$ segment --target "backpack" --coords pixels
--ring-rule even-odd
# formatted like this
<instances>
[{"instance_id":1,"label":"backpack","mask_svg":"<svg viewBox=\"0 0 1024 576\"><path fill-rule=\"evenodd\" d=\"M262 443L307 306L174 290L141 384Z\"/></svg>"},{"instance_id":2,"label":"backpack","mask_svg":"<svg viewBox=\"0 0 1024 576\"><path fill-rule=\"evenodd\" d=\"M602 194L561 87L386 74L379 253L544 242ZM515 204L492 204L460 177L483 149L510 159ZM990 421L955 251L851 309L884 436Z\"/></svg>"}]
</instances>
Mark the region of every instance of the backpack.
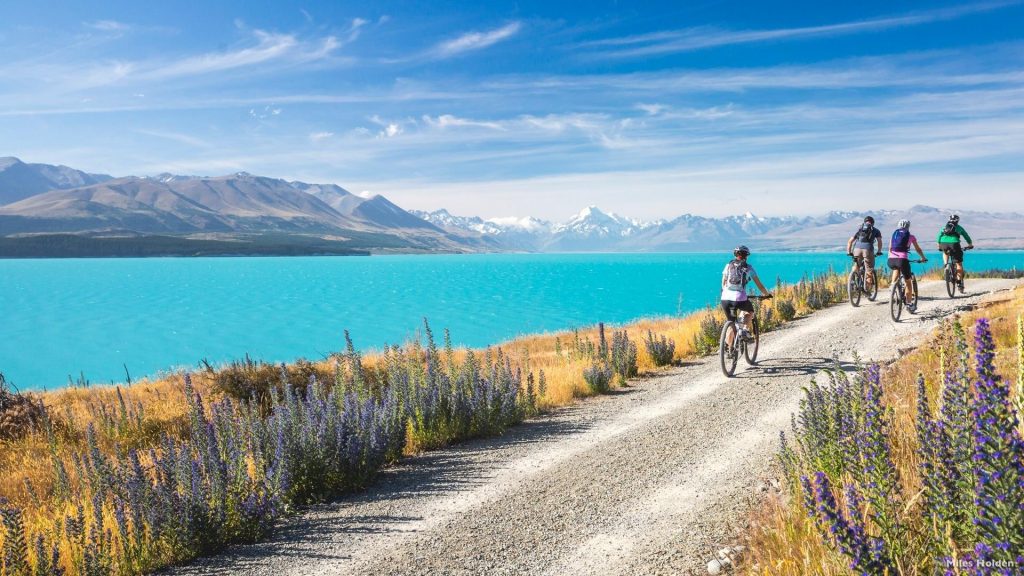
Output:
<instances>
[{"instance_id":1,"label":"backpack","mask_svg":"<svg viewBox=\"0 0 1024 576\"><path fill-rule=\"evenodd\" d=\"M890 250L898 252L907 252L910 244L910 234L909 230L900 228L893 232L890 244Z\"/></svg>"},{"instance_id":2,"label":"backpack","mask_svg":"<svg viewBox=\"0 0 1024 576\"><path fill-rule=\"evenodd\" d=\"M737 259L733 259L728 266L726 276L726 289L734 291L742 291L748 282L748 266Z\"/></svg>"},{"instance_id":3,"label":"backpack","mask_svg":"<svg viewBox=\"0 0 1024 576\"><path fill-rule=\"evenodd\" d=\"M951 220L952 221L947 222L942 231L942 234L946 236L955 236L959 237L959 234L957 232L957 223Z\"/></svg>"},{"instance_id":4,"label":"backpack","mask_svg":"<svg viewBox=\"0 0 1024 576\"><path fill-rule=\"evenodd\" d=\"M872 224L864 223L859 230L856 235L859 242L869 244L874 240L874 228Z\"/></svg>"}]
</instances>

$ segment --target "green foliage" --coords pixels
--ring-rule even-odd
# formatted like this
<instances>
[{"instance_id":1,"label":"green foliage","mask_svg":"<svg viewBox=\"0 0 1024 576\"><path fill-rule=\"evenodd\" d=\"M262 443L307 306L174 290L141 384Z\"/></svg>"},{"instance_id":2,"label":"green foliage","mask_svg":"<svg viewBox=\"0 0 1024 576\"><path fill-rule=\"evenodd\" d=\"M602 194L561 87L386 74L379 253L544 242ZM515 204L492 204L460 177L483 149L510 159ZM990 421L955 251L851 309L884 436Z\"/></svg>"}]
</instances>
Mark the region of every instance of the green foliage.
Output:
<instances>
[{"instance_id":1,"label":"green foliage","mask_svg":"<svg viewBox=\"0 0 1024 576\"><path fill-rule=\"evenodd\" d=\"M605 361L596 361L582 371L584 380L592 392L599 394L607 393L609 391L614 375L612 368Z\"/></svg>"},{"instance_id":2,"label":"green foliage","mask_svg":"<svg viewBox=\"0 0 1024 576\"><path fill-rule=\"evenodd\" d=\"M787 298L781 298L774 302L774 306L782 322L787 322L792 320L795 318L797 310L792 301Z\"/></svg>"},{"instance_id":3,"label":"green foliage","mask_svg":"<svg viewBox=\"0 0 1024 576\"><path fill-rule=\"evenodd\" d=\"M713 310L709 307L701 318L698 331L694 336L694 349L698 355L707 355L717 351L723 325L723 322Z\"/></svg>"},{"instance_id":4,"label":"green foliage","mask_svg":"<svg viewBox=\"0 0 1024 576\"><path fill-rule=\"evenodd\" d=\"M622 330L613 332L609 354L611 367L614 373L618 377L620 384L624 385L628 379L635 377L638 373L638 363L637 365L638 351L635 342L630 340L626 331Z\"/></svg>"},{"instance_id":5,"label":"green foliage","mask_svg":"<svg viewBox=\"0 0 1024 576\"><path fill-rule=\"evenodd\" d=\"M673 362L675 350L675 342L664 335L661 335L660 340L655 338L652 332L648 330L647 336L644 341L645 347L655 366L658 367L669 365Z\"/></svg>"}]
</instances>

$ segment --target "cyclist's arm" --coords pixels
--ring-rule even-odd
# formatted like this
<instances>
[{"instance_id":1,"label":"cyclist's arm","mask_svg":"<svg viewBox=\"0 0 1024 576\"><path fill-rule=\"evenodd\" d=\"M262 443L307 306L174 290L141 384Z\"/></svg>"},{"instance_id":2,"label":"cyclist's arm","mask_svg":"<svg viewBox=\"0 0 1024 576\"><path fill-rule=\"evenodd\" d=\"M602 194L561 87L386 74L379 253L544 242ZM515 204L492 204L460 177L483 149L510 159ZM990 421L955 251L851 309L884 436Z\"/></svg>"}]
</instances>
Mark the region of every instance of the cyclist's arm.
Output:
<instances>
[{"instance_id":1,"label":"cyclist's arm","mask_svg":"<svg viewBox=\"0 0 1024 576\"><path fill-rule=\"evenodd\" d=\"M852 246L855 239L855 236L851 236L847 244L847 254L852 253Z\"/></svg>"},{"instance_id":2,"label":"cyclist's arm","mask_svg":"<svg viewBox=\"0 0 1024 576\"><path fill-rule=\"evenodd\" d=\"M923 251L918 243L915 237L913 244L913 246L917 252L921 260L927 261L927 259Z\"/></svg>"},{"instance_id":3,"label":"cyclist's arm","mask_svg":"<svg viewBox=\"0 0 1024 576\"><path fill-rule=\"evenodd\" d=\"M760 280L758 276L753 276L753 281L762 294L767 295L768 293L767 289Z\"/></svg>"},{"instance_id":4,"label":"cyclist's arm","mask_svg":"<svg viewBox=\"0 0 1024 576\"><path fill-rule=\"evenodd\" d=\"M959 232L960 232L963 237L967 240L968 245L973 246L973 242L970 236L963 227L958 225Z\"/></svg>"},{"instance_id":5,"label":"cyclist's arm","mask_svg":"<svg viewBox=\"0 0 1024 576\"><path fill-rule=\"evenodd\" d=\"M876 252L881 254L883 247L883 243L881 234L879 234L876 239L877 244L877 248Z\"/></svg>"}]
</instances>

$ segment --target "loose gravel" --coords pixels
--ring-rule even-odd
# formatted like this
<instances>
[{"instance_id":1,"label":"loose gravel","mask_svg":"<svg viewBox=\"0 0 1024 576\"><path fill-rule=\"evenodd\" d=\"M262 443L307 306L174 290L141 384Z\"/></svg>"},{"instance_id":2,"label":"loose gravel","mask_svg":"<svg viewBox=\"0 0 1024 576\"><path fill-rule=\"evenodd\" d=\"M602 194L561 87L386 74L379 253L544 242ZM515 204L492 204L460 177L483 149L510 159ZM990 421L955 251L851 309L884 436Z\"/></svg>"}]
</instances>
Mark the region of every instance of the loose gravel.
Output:
<instances>
[{"instance_id":1,"label":"loose gravel","mask_svg":"<svg viewBox=\"0 0 1024 576\"><path fill-rule=\"evenodd\" d=\"M502 437L476 440L404 460L383 472L370 489L312 509L286 521L267 542L232 547L223 553L167 572L177 574L321 575L328 574L451 575L500 574L706 574L708 561L734 540L745 512L772 481L772 463L780 430L788 429L791 414L796 410L803 385L822 370L835 367L852 368L855 351L863 359L890 360L914 345L946 315L972 307L988 293L1014 287L1017 280L969 280L969 294L954 300L946 299L942 283L925 283L919 313L895 324L890 318L886 293L856 309L845 303L800 319L762 337L758 365L749 368L741 361L734 379L721 375L717 356L694 362L513 428Z\"/></svg>"}]
</instances>

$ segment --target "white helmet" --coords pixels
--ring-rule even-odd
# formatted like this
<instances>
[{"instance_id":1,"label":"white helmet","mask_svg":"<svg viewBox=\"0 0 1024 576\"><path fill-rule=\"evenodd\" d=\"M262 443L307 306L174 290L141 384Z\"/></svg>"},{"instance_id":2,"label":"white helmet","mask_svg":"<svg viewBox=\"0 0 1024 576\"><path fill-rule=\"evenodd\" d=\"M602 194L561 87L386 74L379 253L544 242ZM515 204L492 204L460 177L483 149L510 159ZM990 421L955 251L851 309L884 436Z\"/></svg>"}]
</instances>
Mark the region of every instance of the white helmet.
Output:
<instances>
[{"instance_id":1,"label":"white helmet","mask_svg":"<svg viewBox=\"0 0 1024 576\"><path fill-rule=\"evenodd\" d=\"M910 225L910 220L906 219L903 219L898 222L898 226L897 227L901 229L909 229Z\"/></svg>"}]
</instances>

